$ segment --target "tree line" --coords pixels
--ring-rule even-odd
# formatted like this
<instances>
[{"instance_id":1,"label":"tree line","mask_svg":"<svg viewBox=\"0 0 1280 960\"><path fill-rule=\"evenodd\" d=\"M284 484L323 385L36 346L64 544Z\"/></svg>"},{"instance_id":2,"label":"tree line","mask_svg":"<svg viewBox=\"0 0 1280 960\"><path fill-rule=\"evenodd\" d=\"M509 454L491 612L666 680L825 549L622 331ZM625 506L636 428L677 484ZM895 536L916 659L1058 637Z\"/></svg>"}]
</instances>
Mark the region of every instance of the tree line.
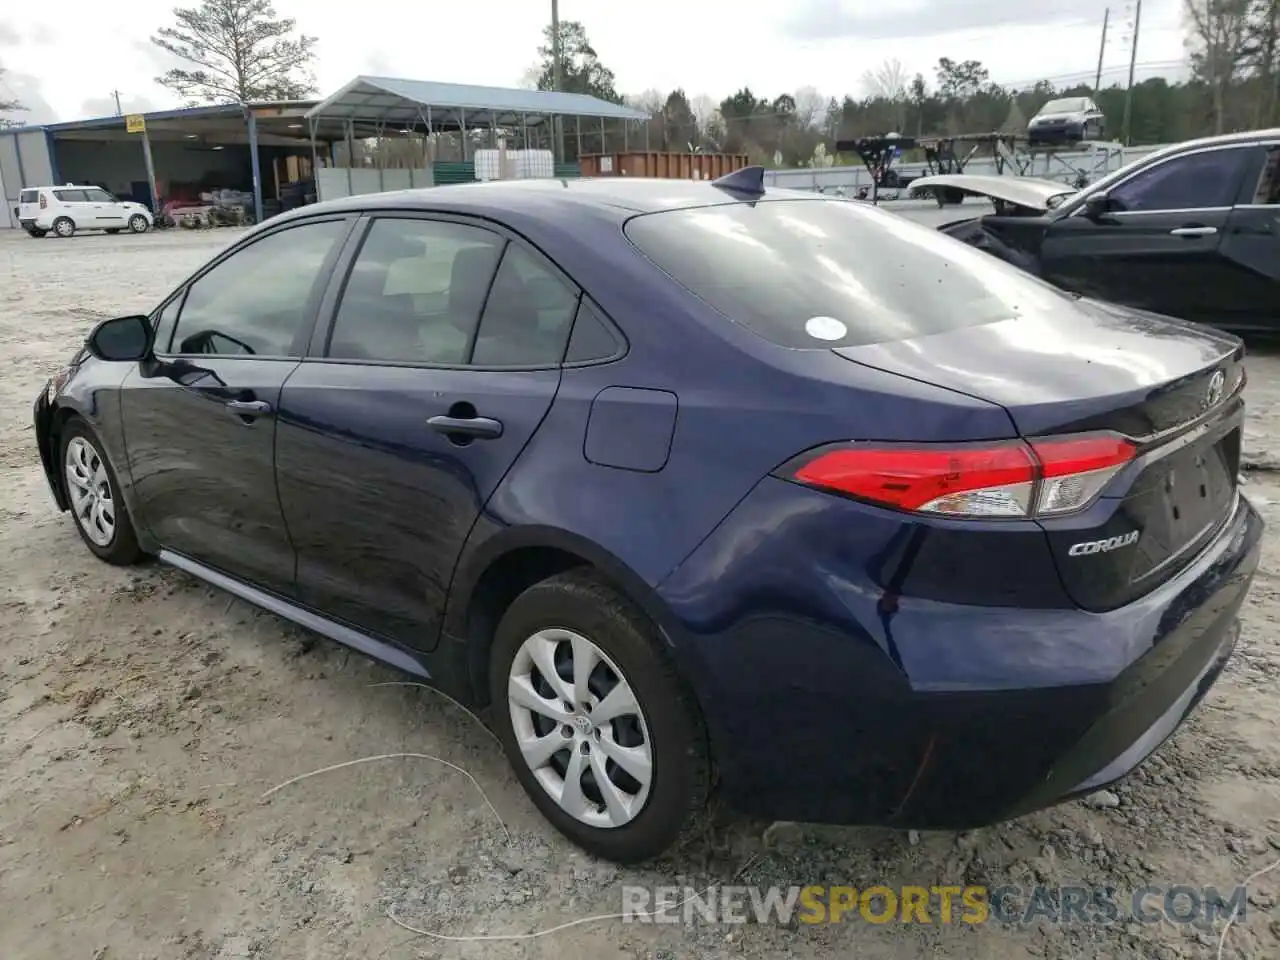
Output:
<instances>
[{"instance_id":1,"label":"tree line","mask_svg":"<svg viewBox=\"0 0 1280 960\"><path fill-rule=\"evenodd\" d=\"M754 162L796 167L833 154L836 140L895 133L915 137L967 133L1019 133L1046 102L1060 97L1092 96L1107 117L1109 135L1134 144L1168 143L1219 133L1275 126L1280 120L1280 0L1183 0L1190 68L1185 79L1153 77L1134 84L1131 90L1116 84L1095 90L1089 83L1058 87L1046 80L1016 90L993 82L987 67L978 60L939 59L930 76L909 73L893 59L862 75L862 95L823 98L812 86L771 96L745 86L720 101L691 96L683 89L624 97L617 92L614 73L601 63L580 21L560 23L562 89L637 107L648 114L648 144L658 150L746 153ZM539 89L552 89L553 61L550 26L531 77Z\"/></svg>"},{"instance_id":2,"label":"tree line","mask_svg":"<svg viewBox=\"0 0 1280 960\"><path fill-rule=\"evenodd\" d=\"M1173 142L1203 135L1275 125L1280 118L1280 0L1183 0L1190 70L1186 79L1150 78L1126 90L1116 84L1096 91L1084 83L1058 89L1047 80L1017 90L992 82L988 68L977 60L940 59L930 74L910 74L894 59L864 73L859 96L823 97L812 86L772 95L744 87L718 101L678 90L623 96L617 89L615 74L601 61L580 21L562 21L559 40L562 89L636 107L647 113L646 131L633 131L626 141L634 149L646 142L654 150L745 153L756 163L791 166L811 164L833 154L836 140L898 132L905 137L990 132L1018 133L1045 103L1054 97L1092 95L1106 115L1109 134L1136 144ZM195 7L173 9L173 22L158 29L150 40L181 63L156 79L189 104L295 99L314 95L315 38L298 32L295 20L278 16L270 0L203 0ZM553 36L549 25L526 83L544 91L554 87ZM591 133L583 145L584 152L623 150L622 138ZM0 127L17 121L22 104L0 99ZM564 138L570 160L579 148L576 135Z\"/></svg>"}]
</instances>

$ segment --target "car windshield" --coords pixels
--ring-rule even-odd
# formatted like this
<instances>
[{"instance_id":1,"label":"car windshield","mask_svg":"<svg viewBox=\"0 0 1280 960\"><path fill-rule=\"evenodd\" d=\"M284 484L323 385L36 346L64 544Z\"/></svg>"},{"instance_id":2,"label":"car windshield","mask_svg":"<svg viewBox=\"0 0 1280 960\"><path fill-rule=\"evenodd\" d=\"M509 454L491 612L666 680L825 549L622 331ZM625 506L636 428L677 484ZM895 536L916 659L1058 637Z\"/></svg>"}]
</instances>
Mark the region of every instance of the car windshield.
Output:
<instances>
[{"instance_id":1,"label":"car windshield","mask_svg":"<svg viewBox=\"0 0 1280 960\"><path fill-rule=\"evenodd\" d=\"M793 199L671 210L634 217L625 226L627 236L655 264L717 311L769 341L791 348L829 348L901 340L1008 319L1060 301L1067 295L992 256L903 217L856 201L833 199Z\"/></svg>"},{"instance_id":2,"label":"car windshield","mask_svg":"<svg viewBox=\"0 0 1280 960\"><path fill-rule=\"evenodd\" d=\"M1041 110L1042 114L1079 112L1087 109L1087 101L1083 98L1063 98L1048 102Z\"/></svg>"}]
</instances>

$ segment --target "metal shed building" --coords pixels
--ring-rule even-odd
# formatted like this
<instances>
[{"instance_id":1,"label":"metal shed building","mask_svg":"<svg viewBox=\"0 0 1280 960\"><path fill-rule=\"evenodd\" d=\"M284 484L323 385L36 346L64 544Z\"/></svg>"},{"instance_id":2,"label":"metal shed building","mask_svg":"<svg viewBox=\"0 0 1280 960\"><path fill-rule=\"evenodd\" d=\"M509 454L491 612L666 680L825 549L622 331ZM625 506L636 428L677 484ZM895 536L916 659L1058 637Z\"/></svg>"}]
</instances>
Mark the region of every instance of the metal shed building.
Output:
<instances>
[{"instance_id":1,"label":"metal shed building","mask_svg":"<svg viewBox=\"0 0 1280 960\"><path fill-rule=\"evenodd\" d=\"M355 141L417 137L437 148L438 134L453 134L464 165L472 159L478 146L508 141L520 148L552 149L563 160L565 143L572 144L574 157L586 147L604 152L611 134L624 150L629 144L633 125L648 120L646 113L586 95L360 76L324 100L216 105L142 114L162 201L173 183L217 185L254 192L257 219L272 211L281 161L294 157L317 176L317 191L324 197L323 178L331 184L328 196L433 184L430 169L385 170L353 164ZM0 226L17 227L15 210L21 188L73 182L99 185L118 195L151 205L141 134L129 132L124 115L0 131L0 190L4 203ZM345 152L346 167L339 169L339 154Z\"/></svg>"}]
</instances>

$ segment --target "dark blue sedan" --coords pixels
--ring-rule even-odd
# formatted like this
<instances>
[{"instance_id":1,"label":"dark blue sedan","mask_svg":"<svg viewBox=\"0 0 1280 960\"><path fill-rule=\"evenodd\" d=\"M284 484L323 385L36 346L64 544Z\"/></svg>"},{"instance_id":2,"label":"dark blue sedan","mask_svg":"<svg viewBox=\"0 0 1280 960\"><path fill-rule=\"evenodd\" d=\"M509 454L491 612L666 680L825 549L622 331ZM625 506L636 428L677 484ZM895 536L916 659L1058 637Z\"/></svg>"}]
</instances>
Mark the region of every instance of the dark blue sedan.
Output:
<instances>
[{"instance_id":1,"label":"dark blue sedan","mask_svg":"<svg viewBox=\"0 0 1280 960\"><path fill-rule=\"evenodd\" d=\"M1245 378L1240 341L1214 330L1068 295L956 240L864 203L762 188L758 169L712 183L618 179L497 183L345 198L278 217L243 236L146 315L104 321L35 402L36 439L54 496L94 555L120 565L152 555L255 604L433 683L464 703L487 708L523 787L554 826L590 852L625 863L658 855L696 821L714 786L742 810L780 819L952 829L988 824L1089 792L1128 774L1173 732L1224 668L1258 558L1262 521L1237 490Z\"/></svg>"}]
</instances>

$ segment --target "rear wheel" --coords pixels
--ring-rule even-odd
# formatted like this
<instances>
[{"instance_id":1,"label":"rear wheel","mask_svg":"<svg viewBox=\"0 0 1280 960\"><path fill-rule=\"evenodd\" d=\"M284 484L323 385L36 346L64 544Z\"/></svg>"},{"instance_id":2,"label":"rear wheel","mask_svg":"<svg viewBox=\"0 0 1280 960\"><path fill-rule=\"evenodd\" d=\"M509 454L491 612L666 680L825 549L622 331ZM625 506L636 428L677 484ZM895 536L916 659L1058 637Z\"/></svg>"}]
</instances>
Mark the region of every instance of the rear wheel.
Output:
<instances>
[{"instance_id":1,"label":"rear wheel","mask_svg":"<svg viewBox=\"0 0 1280 960\"><path fill-rule=\"evenodd\" d=\"M67 217L58 217L53 224L53 230L58 237L65 238L69 238L73 236L76 231L76 227L73 221Z\"/></svg>"},{"instance_id":2,"label":"rear wheel","mask_svg":"<svg viewBox=\"0 0 1280 960\"><path fill-rule=\"evenodd\" d=\"M116 474L102 451L101 443L84 421L76 417L64 424L60 440L63 475L68 502L82 540L98 558L116 565L130 565L142 556L128 511L121 495Z\"/></svg>"},{"instance_id":3,"label":"rear wheel","mask_svg":"<svg viewBox=\"0 0 1280 960\"><path fill-rule=\"evenodd\" d=\"M658 856L694 824L705 807L710 781L707 740L699 710L663 651L657 631L621 594L589 572L571 571L530 587L513 602L498 626L490 666L490 690L498 732L519 780L539 810L565 836L588 852L617 862L634 863Z\"/></svg>"},{"instance_id":4,"label":"rear wheel","mask_svg":"<svg viewBox=\"0 0 1280 960\"><path fill-rule=\"evenodd\" d=\"M128 221L130 231L136 234L145 232L148 228L148 222L145 216L138 214L134 214Z\"/></svg>"}]
</instances>

